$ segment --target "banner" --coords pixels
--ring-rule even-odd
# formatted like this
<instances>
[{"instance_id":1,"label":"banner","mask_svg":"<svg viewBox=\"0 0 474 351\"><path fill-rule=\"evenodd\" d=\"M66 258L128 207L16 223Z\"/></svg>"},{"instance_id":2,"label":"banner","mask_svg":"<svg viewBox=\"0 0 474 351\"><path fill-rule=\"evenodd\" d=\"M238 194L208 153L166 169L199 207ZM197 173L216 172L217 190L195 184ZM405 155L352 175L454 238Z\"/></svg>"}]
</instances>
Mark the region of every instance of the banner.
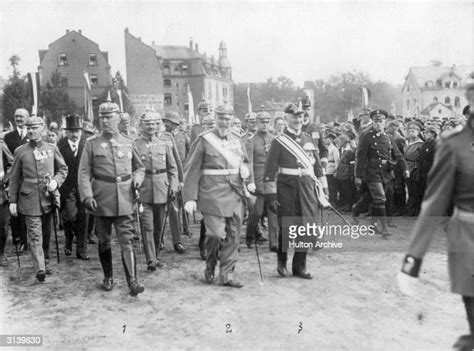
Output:
<instances>
[{"instance_id":1,"label":"banner","mask_svg":"<svg viewBox=\"0 0 474 351\"><path fill-rule=\"evenodd\" d=\"M39 73L35 72L37 73L28 73L28 80L31 92L32 92L33 102L31 113L31 115L37 115L38 111L39 103L39 86L40 88L39 79Z\"/></svg>"},{"instance_id":2,"label":"banner","mask_svg":"<svg viewBox=\"0 0 474 351\"><path fill-rule=\"evenodd\" d=\"M188 122L190 126L201 123L200 122L199 119L199 116L195 115L194 110L194 106L193 97L190 89L190 85L188 83L187 87L187 91L188 111Z\"/></svg>"},{"instance_id":3,"label":"banner","mask_svg":"<svg viewBox=\"0 0 474 351\"><path fill-rule=\"evenodd\" d=\"M119 102L120 112L124 112L123 105L122 95L122 91L119 89L117 89L117 93L119 98Z\"/></svg>"},{"instance_id":4,"label":"banner","mask_svg":"<svg viewBox=\"0 0 474 351\"><path fill-rule=\"evenodd\" d=\"M249 84L247 89L248 105L248 112L251 113L252 111L252 105L250 95L250 84Z\"/></svg>"},{"instance_id":5,"label":"banner","mask_svg":"<svg viewBox=\"0 0 474 351\"><path fill-rule=\"evenodd\" d=\"M369 104L369 101L371 93L369 89L366 87L362 87L362 94L363 104L363 108L367 108Z\"/></svg>"},{"instance_id":6,"label":"banner","mask_svg":"<svg viewBox=\"0 0 474 351\"><path fill-rule=\"evenodd\" d=\"M93 112L92 99L90 92L91 90L91 83L89 77L89 75L85 70L83 74L84 78L84 119L90 122L93 122L94 116Z\"/></svg>"}]
</instances>

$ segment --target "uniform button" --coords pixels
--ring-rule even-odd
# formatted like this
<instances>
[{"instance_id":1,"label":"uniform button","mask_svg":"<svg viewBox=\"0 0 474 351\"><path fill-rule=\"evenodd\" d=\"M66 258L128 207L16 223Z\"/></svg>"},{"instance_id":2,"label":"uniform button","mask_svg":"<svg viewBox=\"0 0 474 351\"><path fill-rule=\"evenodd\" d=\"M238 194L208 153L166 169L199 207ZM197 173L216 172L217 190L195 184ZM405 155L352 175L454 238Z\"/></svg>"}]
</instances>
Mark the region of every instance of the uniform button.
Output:
<instances>
[{"instance_id":1,"label":"uniform button","mask_svg":"<svg viewBox=\"0 0 474 351\"><path fill-rule=\"evenodd\" d=\"M121 177L119 176L117 177L116 178L116 182L120 182L121 181Z\"/></svg>"}]
</instances>

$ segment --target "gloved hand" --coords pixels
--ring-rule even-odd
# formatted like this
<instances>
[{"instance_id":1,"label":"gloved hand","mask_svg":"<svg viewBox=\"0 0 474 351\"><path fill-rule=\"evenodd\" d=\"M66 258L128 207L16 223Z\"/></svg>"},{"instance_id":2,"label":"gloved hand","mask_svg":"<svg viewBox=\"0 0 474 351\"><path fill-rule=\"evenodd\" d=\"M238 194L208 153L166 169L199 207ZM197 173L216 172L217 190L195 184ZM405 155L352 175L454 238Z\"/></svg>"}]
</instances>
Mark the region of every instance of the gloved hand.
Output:
<instances>
[{"instance_id":1,"label":"gloved hand","mask_svg":"<svg viewBox=\"0 0 474 351\"><path fill-rule=\"evenodd\" d=\"M397 276L397 281L401 292L409 296L416 296L418 288L418 278L422 260L409 255L405 256L401 271Z\"/></svg>"},{"instance_id":2,"label":"gloved hand","mask_svg":"<svg viewBox=\"0 0 474 351\"><path fill-rule=\"evenodd\" d=\"M177 190L178 192L181 191L184 185L184 182L180 182L178 185L178 189Z\"/></svg>"},{"instance_id":3,"label":"gloved hand","mask_svg":"<svg viewBox=\"0 0 474 351\"><path fill-rule=\"evenodd\" d=\"M91 211L94 212L97 210L97 204L94 198L93 197L89 197L85 199L84 202L85 207Z\"/></svg>"},{"instance_id":4,"label":"gloved hand","mask_svg":"<svg viewBox=\"0 0 474 351\"><path fill-rule=\"evenodd\" d=\"M410 172L407 170L405 170L403 174L404 179L409 179L410 177Z\"/></svg>"},{"instance_id":5,"label":"gloved hand","mask_svg":"<svg viewBox=\"0 0 474 351\"><path fill-rule=\"evenodd\" d=\"M139 189L140 188L140 184L138 182L134 182L133 184L133 188L135 189Z\"/></svg>"},{"instance_id":6,"label":"gloved hand","mask_svg":"<svg viewBox=\"0 0 474 351\"><path fill-rule=\"evenodd\" d=\"M256 189L256 185L253 183L249 183L247 186L248 191L251 193L255 193Z\"/></svg>"},{"instance_id":7,"label":"gloved hand","mask_svg":"<svg viewBox=\"0 0 474 351\"><path fill-rule=\"evenodd\" d=\"M196 201L192 200L185 202L184 208L186 211L187 212L192 215L196 210L197 209L197 205Z\"/></svg>"},{"instance_id":8,"label":"gloved hand","mask_svg":"<svg viewBox=\"0 0 474 351\"><path fill-rule=\"evenodd\" d=\"M53 192L57 189L58 185L57 181L53 179L51 179L47 187L48 192Z\"/></svg>"},{"instance_id":9,"label":"gloved hand","mask_svg":"<svg viewBox=\"0 0 474 351\"><path fill-rule=\"evenodd\" d=\"M354 181L356 187L359 188L360 188L360 187L362 183L362 182L361 178L357 177L356 177Z\"/></svg>"},{"instance_id":10,"label":"gloved hand","mask_svg":"<svg viewBox=\"0 0 474 351\"><path fill-rule=\"evenodd\" d=\"M278 208L280 205L280 203L276 200L272 200L274 201L269 202L268 208L273 212L277 214L278 212Z\"/></svg>"},{"instance_id":11,"label":"gloved hand","mask_svg":"<svg viewBox=\"0 0 474 351\"><path fill-rule=\"evenodd\" d=\"M170 201L174 201L176 198L176 191L172 189L170 189L169 192L169 199Z\"/></svg>"},{"instance_id":12,"label":"gloved hand","mask_svg":"<svg viewBox=\"0 0 474 351\"><path fill-rule=\"evenodd\" d=\"M17 208L17 204L15 203L10 203L9 208L10 213L13 217L17 217L18 215Z\"/></svg>"},{"instance_id":13,"label":"gloved hand","mask_svg":"<svg viewBox=\"0 0 474 351\"><path fill-rule=\"evenodd\" d=\"M241 175L242 179L246 179L250 176L250 172L247 166L246 165L242 165L240 168L240 177Z\"/></svg>"}]
</instances>

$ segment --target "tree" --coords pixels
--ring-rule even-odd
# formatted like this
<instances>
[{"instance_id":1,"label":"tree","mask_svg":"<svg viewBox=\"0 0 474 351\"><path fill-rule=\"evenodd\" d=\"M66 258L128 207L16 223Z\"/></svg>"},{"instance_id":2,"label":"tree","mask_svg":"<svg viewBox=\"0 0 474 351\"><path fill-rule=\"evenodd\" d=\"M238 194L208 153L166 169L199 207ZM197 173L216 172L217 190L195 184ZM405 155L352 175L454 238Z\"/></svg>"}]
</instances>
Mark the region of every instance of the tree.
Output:
<instances>
[{"instance_id":1,"label":"tree","mask_svg":"<svg viewBox=\"0 0 474 351\"><path fill-rule=\"evenodd\" d=\"M73 100L69 97L66 87L62 86L60 73L56 70L51 76L50 80L40 92L40 104L39 115L43 115L49 123L53 121L61 125L63 116L77 112L77 107Z\"/></svg>"},{"instance_id":2,"label":"tree","mask_svg":"<svg viewBox=\"0 0 474 351\"><path fill-rule=\"evenodd\" d=\"M102 93L98 99L99 104L107 101L108 94L110 90L111 100L119 105L119 96L117 90L121 90L122 92L123 112L127 112L133 119L134 113L135 115L135 110L131 101L128 95L128 89L119 71L117 71L113 79L113 86L106 88Z\"/></svg>"},{"instance_id":3,"label":"tree","mask_svg":"<svg viewBox=\"0 0 474 351\"><path fill-rule=\"evenodd\" d=\"M4 88L2 100L3 125L6 126L9 120L13 123L13 119L14 113L17 108L25 108L29 110L32 105L31 95L29 91L29 87L25 76L21 76L21 74L17 67L20 61L20 57L16 55L12 55L9 59L10 65L13 72Z\"/></svg>"}]
</instances>

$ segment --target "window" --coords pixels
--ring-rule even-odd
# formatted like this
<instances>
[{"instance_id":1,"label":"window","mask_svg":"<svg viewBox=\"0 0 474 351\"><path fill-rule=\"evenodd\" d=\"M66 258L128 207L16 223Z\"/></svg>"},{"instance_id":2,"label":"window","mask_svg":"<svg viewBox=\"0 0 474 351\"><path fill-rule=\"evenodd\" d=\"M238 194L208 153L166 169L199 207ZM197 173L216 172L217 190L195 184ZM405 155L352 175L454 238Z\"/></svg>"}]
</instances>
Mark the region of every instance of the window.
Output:
<instances>
[{"instance_id":1,"label":"window","mask_svg":"<svg viewBox=\"0 0 474 351\"><path fill-rule=\"evenodd\" d=\"M90 77L91 87L98 87L98 78L97 74L91 74Z\"/></svg>"},{"instance_id":2,"label":"window","mask_svg":"<svg viewBox=\"0 0 474 351\"><path fill-rule=\"evenodd\" d=\"M95 54L89 54L89 66L97 66L97 55Z\"/></svg>"},{"instance_id":3,"label":"window","mask_svg":"<svg viewBox=\"0 0 474 351\"><path fill-rule=\"evenodd\" d=\"M164 70L163 74L166 75L170 75L170 67L167 63L165 66L164 64L163 70Z\"/></svg>"},{"instance_id":4,"label":"window","mask_svg":"<svg viewBox=\"0 0 474 351\"><path fill-rule=\"evenodd\" d=\"M450 98L451 97L446 97L444 101L446 105L449 105L451 103Z\"/></svg>"},{"instance_id":5,"label":"window","mask_svg":"<svg viewBox=\"0 0 474 351\"><path fill-rule=\"evenodd\" d=\"M458 82L453 82L453 88L458 88Z\"/></svg>"},{"instance_id":6,"label":"window","mask_svg":"<svg viewBox=\"0 0 474 351\"><path fill-rule=\"evenodd\" d=\"M223 86L223 98L226 99L227 99L227 86Z\"/></svg>"},{"instance_id":7,"label":"window","mask_svg":"<svg viewBox=\"0 0 474 351\"><path fill-rule=\"evenodd\" d=\"M92 98L92 102L93 106L98 106L98 97L94 96Z\"/></svg>"},{"instance_id":8,"label":"window","mask_svg":"<svg viewBox=\"0 0 474 351\"><path fill-rule=\"evenodd\" d=\"M438 113L441 114L442 112L441 108L440 110L439 108Z\"/></svg>"},{"instance_id":9,"label":"window","mask_svg":"<svg viewBox=\"0 0 474 351\"><path fill-rule=\"evenodd\" d=\"M163 83L164 87L168 87L167 88L171 87L171 80L169 79L164 79Z\"/></svg>"},{"instance_id":10,"label":"window","mask_svg":"<svg viewBox=\"0 0 474 351\"><path fill-rule=\"evenodd\" d=\"M67 55L65 53L61 53L60 55L59 53L59 66L67 66L68 64Z\"/></svg>"},{"instance_id":11,"label":"window","mask_svg":"<svg viewBox=\"0 0 474 351\"><path fill-rule=\"evenodd\" d=\"M164 94L164 105L167 106L171 106L172 104L172 98L171 94Z\"/></svg>"},{"instance_id":12,"label":"window","mask_svg":"<svg viewBox=\"0 0 474 351\"><path fill-rule=\"evenodd\" d=\"M176 92L179 93L179 83L176 83Z\"/></svg>"},{"instance_id":13,"label":"window","mask_svg":"<svg viewBox=\"0 0 474 351\"><path fill-rule=\"evenodd\" d=\"M454 106L456 107L460 107L460 99L459 97L455 97L454 100Z\"/></svg>"},{"instance_id":14,"label":"window","mask_svg":"<svg viewBox=\"0 0 474 351\"><path fill-rule=\"evenodd\" d=\"M425 87L433 87L433 81L428 81L426 82L425 83Z\"/></svg>"},{"instance_id":15,"label":"window","mask_svg":"<svg viewBox=\"0 0 474 351\"><path fill-rule=\"evenodd\" d=\"M408 84L407 86L407 92L411 91L410 90L410 86Z\"/></svg>"},{"instance_id":16,"label":"window","mask_svg":"<svg viewBox=\"0 0 474 351\"><path fill-rule=\"evenodd\" d=\"M451 84L451 82L450 81L446 81L444 84L445 89L446 88L450 88Z\"/></svg>"},{"instance_id":17,"label":"window","mask_svg":"<svg viewBox=\"0 0 474 351\"><path fill-rule=\"evenodd\" d=\"M436 83L438 87L442 87L442 81L441 80L437 80Z\"/></svg>"},{"instance_id":18,"label":"window","mask_svg":"<svg viewBox=\"0 0 474 351\"><path fill-rule=\"evenodd\" d=\"M60 86L63 87L67 87L68 85L68 76L64 74L63 73L60 77Z\"/></svg>"},{"instance_id":19,"label":"window","mask_svg":"<svg viewBox=\"0 0 474 351\"><path fill-rule=\"evenodd\" d=\"M187 75L188 73L188 66L183 64L181 68L182 70L182 75Z\"/></svg>"},{"instance_id":20,"label":"window","mask_svg":"<svg viewBox=\"0 0 474 351\"><path fill-rule=\"evenodd\" d=\"M433 99L433 100L436 104L438 102L438 98L435 96Z\"/></svg>"},{"instance_id":21,"label":"window","mask_svg":"<svg viewBox=\"0 0 474 351\"><path fill-rule=\"evenodd\" d=\"M189 111L189 105L190 104L186 103L184 105L184 111L187 112Z\"/></svg>"}]
</instances>

